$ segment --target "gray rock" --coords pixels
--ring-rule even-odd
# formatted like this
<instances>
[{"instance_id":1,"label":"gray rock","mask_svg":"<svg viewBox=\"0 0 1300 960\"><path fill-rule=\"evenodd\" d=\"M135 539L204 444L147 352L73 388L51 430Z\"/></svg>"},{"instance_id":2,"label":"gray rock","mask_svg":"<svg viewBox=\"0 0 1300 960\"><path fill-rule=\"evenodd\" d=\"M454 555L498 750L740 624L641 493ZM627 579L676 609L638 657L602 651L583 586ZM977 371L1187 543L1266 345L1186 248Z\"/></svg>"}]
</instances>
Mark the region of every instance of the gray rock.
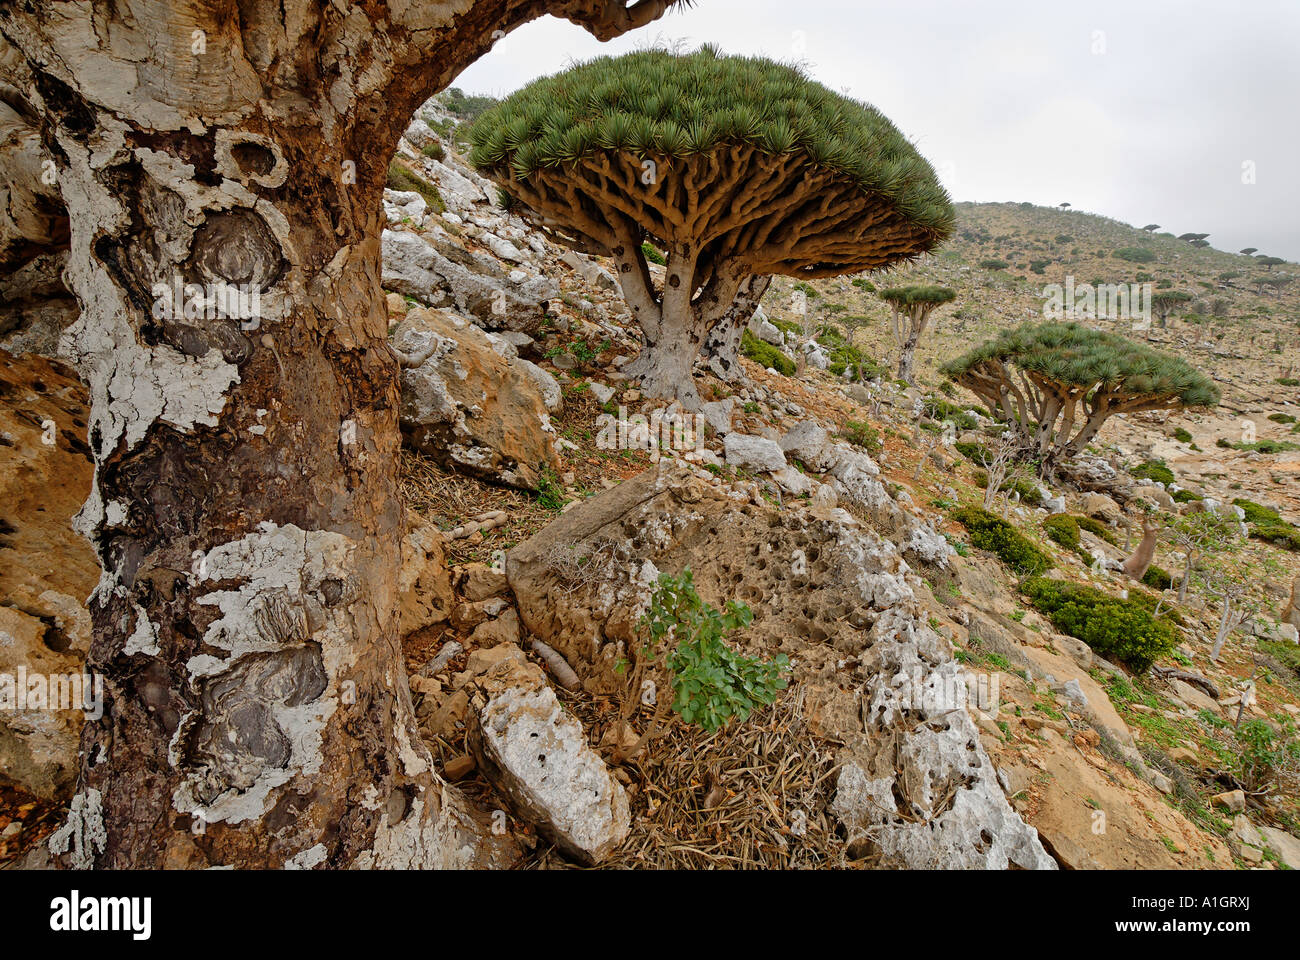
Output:
<instances>
[{"instance_id":1,"label":"gray rock","mask_svg":"<svg viewBox=\"0 0 1300 960\"><path fill-rule=\"evenodd\" d=\"M728 433L724 441L724 456L727 463L732 466L755 471L777 471L786 467L785 455L778 444L770 439L732 432Z\"/></svg>"},{"instance_id":2,"label":"gray rock","mask_svg":"<svg viewBox=\"0 0 1300 960\"><path fill-rule=\"evenodd\" d=\"M518 369L522 369L538 388L548 412L554 413L560 410L563 404L561 388L553 376L545 370L532 362L516 356L511 362Z\"/></svg>"},{"instance_id":3,"label":"gray rock","mask_svg":"<svg viewBox=\"0 0 1300 960\"><path fill-rule=\"evenodd\" d=\"M487 701L473 714L468 741L481 769L520 817L536 824L541 831L569 855L589 865L601 862L624 840L631 822L626 792L588 743L581 725L562 707L538 666L507 659L489 671L477 684Z\"/></svg>"},{"instance_id":4,"label":"gray rock","mask_svg":"<svg viewBox=\"0 0 1300 960\"><path fill-rule=\"evenodd\" d=\"M616 393L616 389L603 383L596 381L591 381L589 387L593 395L601 405L609 402L613 398Z\"/></svg>"},{"instance_id":5,"label":"gray rock","mask_svg":"<svg viewBox=\"0 0 1300 960\"><path fill-rule=\"evenodd\" d=\"M799 460L808 468L820 472L828 470L837 460L840 452L832 445L828 432L815 421L808 420L799 423L781 439L781 448L789 456Z\"/></svg>"},{"instance_id":6,"label":"gray rock","mask_svg":"<svg viewBox=\"0 0 1300 960\"><path fill-rule=\"evenodd\" d=\"M1289 867L1293 870L1300 870L1300 840L1280 829L1268 825L1258 828L1270 849Z\"/></svg>"},{"instance_id":7,"label":"gray rock","mask_svg":"<svg viewBox=\"0 0 1300 960\"><path fill-rule=\"evenodd\" d=\"M382 282L385 287L431 305L442 303L449 293L458 309L486 329L536 332L541 329L546 313L546 302L554 293L554 285L540 276L519 285L511 284L499 265L447 243L437 247L413 232L385 230L381 238L383 261Z\"/></svg>"},{"instance_id":8,"label":"gray rock","mask_svg":"<svg viewBox=\"0 0 1300 960\"><path fill-rule=\"evenodd\" d=\"M715 435L722 437L730 433L732 428L731 420L736 402L735 397L729 397L722 400L709 402L701 404L699 412L713 429Z\"/></svg>"}]
</instances>

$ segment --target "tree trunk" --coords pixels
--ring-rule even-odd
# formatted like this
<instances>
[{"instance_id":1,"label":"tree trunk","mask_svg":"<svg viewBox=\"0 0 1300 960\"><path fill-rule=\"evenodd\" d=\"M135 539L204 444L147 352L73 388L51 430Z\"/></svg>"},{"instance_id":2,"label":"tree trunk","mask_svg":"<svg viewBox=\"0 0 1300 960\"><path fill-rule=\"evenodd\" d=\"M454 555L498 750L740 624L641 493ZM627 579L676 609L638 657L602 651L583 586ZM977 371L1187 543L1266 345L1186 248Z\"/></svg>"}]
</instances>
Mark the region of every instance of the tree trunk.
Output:
<instances>
[{"instance_id":1,"label":"tree trunk","mask_svg":"<svg viewBox=\"0 0 1300 960\"><path fill-rule=\"evenodd\" d=\"M1297 576L1292 584L1290 597L1281 614L1280 621L1284 623L1289 623L1300 629L1300 576Z\"/></svg>"},{"instance_id":2,"label":"tree trunk","mask_svg":"<svg viewBox=\"0 0 1300 960\"><path fill-rule=\"evenodd\" d=\"M1211 661L1218 662L1222 649L1231 630L1232 601L1231 597L1225 596L1223 600L1223 606L1220 623L1210 656Z\"/></svg>"},{"instance_id":3,"label":"tree trunk","mask_svg":"<svg viewBox=\"0 0 1300 960\"><path fill-rule=\"evenodd\" d=\"M441 5L347 7L296 0L238 7L177 1L161 17L136 15L128 5L27 4L0 12L0 33L24 55L36 79L31 94L72 226L67 279L83 310L72 330L78 367L91 395L90 442L97 466L94 489L77 522L98 552L104 574L88 604L96 631L87 664L104 677L105 715L84 726L79 784L68 822L50 841L65 867L412 866L501 865L514 854L436 773L415 727L398 636L397 581L403 520L398 491L398 380L379 283L380 198L390 155L414 108L490 46L492 30L508 30L550 8L611 36L634 10L621 3L482 0L453 13ZM174 302L180 284L201 285L207 303ZM242 302L228 297L225 284L241 284Z\"/></svg>"},{"instance_id":4,"label":"tree trunk","mask_svg":"<svg viewBox=\"0 0 1300 960\"><path fill-rule=\"evenodd\" d=\"M743 367L739 361L740 349L742 337L771 281L771 276L750 276L743 281L732 306L720 321L710 331L706 339L704 349L710 371L723 381L734 382L744 378Z\"/></svg>"},{"instance_id":5,"label":"tree trunk","mask_svg":"<svg viewBox=\"0 0 1300 960\"><path fill-rule=\"evenodd\" d=\"M1186 563L1183 576L1179 585L1178 600L1180 604L1185 602L1189 587L1193 570L1194 559L1189 552Z\"/></svg>"},{"instance_id":6,"label":"tree trunk","mask_svg":"<svg viewBox=\"0 0 1300 960\"><path fill-rule=\"evenodd\" d=\"M915 353L919 339L919 333L914 324L900 351L898 367L898 378L911 385L913 384L913 372Z\"/></svg>"}]
</instances>

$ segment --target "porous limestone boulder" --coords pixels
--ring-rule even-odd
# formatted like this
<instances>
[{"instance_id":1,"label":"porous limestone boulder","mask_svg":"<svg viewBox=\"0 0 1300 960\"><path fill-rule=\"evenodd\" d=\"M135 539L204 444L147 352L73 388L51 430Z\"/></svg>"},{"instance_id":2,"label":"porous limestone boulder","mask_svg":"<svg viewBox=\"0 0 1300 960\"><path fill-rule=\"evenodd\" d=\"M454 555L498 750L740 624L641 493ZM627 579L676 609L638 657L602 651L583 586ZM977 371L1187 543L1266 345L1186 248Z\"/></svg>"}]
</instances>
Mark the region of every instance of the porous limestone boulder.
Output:
<instances>
[{"instance_id":1,"label":"porous limestone boulder","mask_svg":"<svg viewBox=\"0 0 1300 960\"><path fill-rule=\"evenodd\" d=\"M442 535L433 523L415 526L402 541L399 581L400 629L403 636L426 627L445 622L450 615L455 599L452 588L450 572L446 562L446 545Z\"/></svg>"}]
</instances>

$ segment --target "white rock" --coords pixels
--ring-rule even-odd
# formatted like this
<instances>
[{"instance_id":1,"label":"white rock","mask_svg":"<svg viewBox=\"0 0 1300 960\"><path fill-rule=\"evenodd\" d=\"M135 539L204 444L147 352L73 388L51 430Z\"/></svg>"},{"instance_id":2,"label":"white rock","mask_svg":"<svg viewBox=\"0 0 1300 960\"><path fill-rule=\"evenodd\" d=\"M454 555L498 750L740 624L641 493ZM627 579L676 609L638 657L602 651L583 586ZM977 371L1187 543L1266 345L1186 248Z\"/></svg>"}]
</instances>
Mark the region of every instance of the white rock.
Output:
<instances>
[{"instance_id":1,"label":"white rock","mask_svg":"<svg viewBox=\"0 0 1300 960\"><path fill-rule=\"evenodd\" d=\"M765 438L732 432L728 433L724 441L724 456L728 464L735 467L757 471L778 471L786 466L785 456L777 442Z\"/></svg>"}]
</instances>

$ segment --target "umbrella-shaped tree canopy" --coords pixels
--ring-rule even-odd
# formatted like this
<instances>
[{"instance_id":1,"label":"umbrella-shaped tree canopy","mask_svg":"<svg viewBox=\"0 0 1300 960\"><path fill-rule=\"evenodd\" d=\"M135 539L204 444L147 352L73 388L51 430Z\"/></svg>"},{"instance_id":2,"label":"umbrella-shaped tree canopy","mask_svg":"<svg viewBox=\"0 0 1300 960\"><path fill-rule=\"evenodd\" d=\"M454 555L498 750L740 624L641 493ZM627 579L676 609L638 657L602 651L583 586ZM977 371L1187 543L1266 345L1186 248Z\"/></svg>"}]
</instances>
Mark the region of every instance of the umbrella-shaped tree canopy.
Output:
<instances>
[{"instance_id":1,"label":"umbrella-shaped tree canopy","mask_svg":"<svg viewBox=\"0 0 1300 960\"><path fill-rule=\"evenodd\" d=\"M581 250L615 257L626 300L645 334L647 349L628 371L643 377L652 392L680 395L690 388L690 365L710 327L726 312L743 280L752 275L783 274L806 278L876 269L918 256L942 242L951 232L955 214L931 166L877 109L828 90L792 67L761 58L727 57L707 46L687 55L655 50L593 60L526 86L481 117L473 129L471 162L522 205L524 213L559 241ZM640 248L647 239L668 252L664 282L656 288Z\"/></svg>"}]
</instances>

